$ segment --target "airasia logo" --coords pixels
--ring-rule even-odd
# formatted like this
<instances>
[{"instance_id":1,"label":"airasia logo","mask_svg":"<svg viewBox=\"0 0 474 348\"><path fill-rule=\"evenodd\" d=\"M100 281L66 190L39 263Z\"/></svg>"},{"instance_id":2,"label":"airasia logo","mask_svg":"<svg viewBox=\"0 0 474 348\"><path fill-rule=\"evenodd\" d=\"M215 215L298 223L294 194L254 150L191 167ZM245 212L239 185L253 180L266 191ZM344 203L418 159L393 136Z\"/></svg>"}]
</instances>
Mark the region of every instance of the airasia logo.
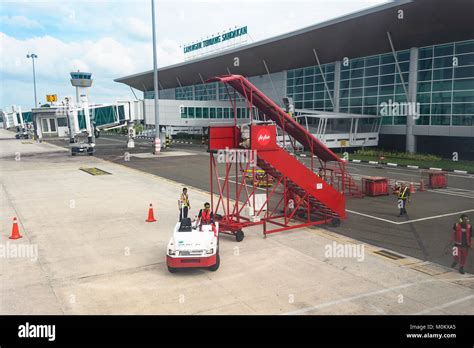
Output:
<instances>
[{"instance_id":1,"label":"airasia logo","mask_svg":"<svg viewBox=\"0 0 474 348\"><path fill-rule=\"evenodd\" d=\"M264 128L260 130L257 135L257 140L258 144L262 146L266 146L270 141L270 133L268 129Z\"/></svg>"}]
</instances>

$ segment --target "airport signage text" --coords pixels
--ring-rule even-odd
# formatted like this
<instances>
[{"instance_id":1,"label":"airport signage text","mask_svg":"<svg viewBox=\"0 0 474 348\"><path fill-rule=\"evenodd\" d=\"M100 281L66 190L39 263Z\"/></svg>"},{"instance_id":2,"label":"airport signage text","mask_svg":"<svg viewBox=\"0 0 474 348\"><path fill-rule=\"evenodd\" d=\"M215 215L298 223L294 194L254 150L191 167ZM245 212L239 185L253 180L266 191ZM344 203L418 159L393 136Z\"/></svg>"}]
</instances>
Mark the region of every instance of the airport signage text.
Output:
<instances>
[{"instance_id":1,"label":"airport signage text","mask_svg":"<svg viewBox=\"0 0 474 348\"><path fill-rule=\"evenodd\" d=\"M225 34L215 36L209 39L204 40L200 42L190 45L184 47L184 52L185 54L207 47L239 37L247 34L247 26L246 26L224 33Z\"/></svg>"}]
</instances>

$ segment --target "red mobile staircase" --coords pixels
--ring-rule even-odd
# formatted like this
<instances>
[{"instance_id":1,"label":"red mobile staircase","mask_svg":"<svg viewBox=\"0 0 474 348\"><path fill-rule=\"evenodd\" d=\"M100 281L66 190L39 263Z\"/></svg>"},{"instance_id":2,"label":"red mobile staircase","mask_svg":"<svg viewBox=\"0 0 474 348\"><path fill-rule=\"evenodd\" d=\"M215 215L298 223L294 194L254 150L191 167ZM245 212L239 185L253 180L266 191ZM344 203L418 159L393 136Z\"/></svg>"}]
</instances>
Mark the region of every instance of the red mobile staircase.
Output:
<instances>
[{"instance_id":1,"label":"red mobile staircase","mask_svg":"<svg viewBox=\"0 0 474 348\"><path fill-rule=\"evenodd\" d=\"M230 86L246 99L251 123L250 128L250 146L247 150L256 150L256 164L274 179L274 187L266 189L266 200L260 210L255 204L256 187L249 191L244 178L239 179L239 173L249 169L249 164L245 167L240 163L240 170L236 164L234 180L230 180L231 164L227 163L223 180L217 173L219 167L214 156L215 152L232 149L240 149L241 133L235 118L233 127L209 127L209 145L211 173L211 193L217 183L219 197L217 204L211 203L215 212L222 211L220 228L222 232L234 234L238 240L243 238L242 228L257 224L264 224L264 234L272 233L299 227L331 222L336 227L341 220L346 218L344 192L348 183L350 191L353 183L345 170L345 162L341 159L246 79L239 75L225 75L211 79L207 82L218 81ZM285 150L286 140L295 148L298 142L310 153L310 169ZM253 211L253 216L259 216L258 220L243 216L242 211L245 206L250 206ZM280 127L283 134L283 146L278 146L276 126ZM230 182L235 182L233 193L235 200L230 200ZM321 177L314 172L314 160L319 161L319 173ZM236 116L236 98L230 99ZM272 199L279 202L273 209L269 206ZM279 192L283 197L279 200L271 197ZM267 229L267 223L276 225L275 230ZM255 124L252 121L263 119L268 122ZM326 171L332 173L331 178L325 175ZM255 107L258 111L258 115L255 114ZM284 208L278 211L278 206Z\"/></svg>"}]
</instances>

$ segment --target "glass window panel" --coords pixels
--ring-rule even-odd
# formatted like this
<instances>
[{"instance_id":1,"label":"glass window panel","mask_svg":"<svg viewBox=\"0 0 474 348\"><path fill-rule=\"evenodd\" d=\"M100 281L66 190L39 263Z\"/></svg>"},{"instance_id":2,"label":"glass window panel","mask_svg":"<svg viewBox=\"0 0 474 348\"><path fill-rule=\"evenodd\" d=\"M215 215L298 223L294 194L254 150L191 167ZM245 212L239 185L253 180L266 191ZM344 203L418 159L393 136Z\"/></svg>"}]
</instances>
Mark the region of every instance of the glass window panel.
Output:
<instances>
[{"instance_id":1,"label":"glass window panel","mask_svg":"<svg viewBox=\"0 0 474 348\"><path fill-rule=\"evenodd\" d=\"M294 90L295 93L302 93L304 89L303 85L298 85L300 86L296 86Z\"/></svg>"},{"instance_id":2,"label":"glass window panel","mask_svg":"<svg viewBox=\"0 0 474 348\"><path fill-rule=\"evenodd\" d=\"M371 66L375 66L379 64L379 56L374 56L376 57L370 57L366 58L365 62L365 66L367 67Z\"/></svg>"},{"instance_id":3,"label":"glass window panel","mask_svg":"<svg viewBox=\"0 0 474 348\"><path fill-rule=\"evenodd\" d=\"M380 76L380 79L379 84L382 85L394 84L395 79L395 75L382 75L384 76Z\"/></svg>"},{"instance_id":4,"label":"glass window panel","mask_svg":"<svg viewBox=\"0 0 474 348\"><path fill-rule=\"evenodd\" d=\"M420 59L432 57L433 53L433 48L431 45L430 47L420 48L419 51L419 57Z\"/></svg>"},{"instance_id":5,"label":"glass window panel","mask_svg":"<svg viewBox=\"0 0 474 348\"><path fill-rule=\"evenodd\" d=\"M463 91L461 92L454 92L453 95L453 102L474 102L474 92L472 91Z\"/></svg>"},{"instance_id":6,"label":"glass window panel","mask_svg":"<svg viewBox=\"0 0 474 348\"><path fill-rule=\"evenodd\" d=\"M303 84L303 78L301 77L299 77L295 79L295 86L298 86Z\"/></svg>"},{"instance_id":7,"label":"glass window panel","mask_svg":"<svg viewBox=\"0 0 474 348\"><path fill-rule=\"evenodd\" d=\"M394 116L394 125L402 125L406 124L406 116Z\"/></svg>"},{"instance_id":8,"label":"glass window panel","mask_svg":"<svg viewBox=\"0 0 474 348\"><path fill-rule=\"evenodd\" d=\"M303 103L303 107L306 109L312 109L313 107L313 102L311 101L306 101Z\"/></svg>"},{"instance_id":9,"label":"glass window panel","mask_svg":"<svg viewBox=\"0 0 474 348\"><path fill-rule=\"evenodd\" d=\"M467 79L455 80L454 83L454 90L474 90L474 78L470 78L472 79Z\"/></svg>"},{"instance_id":10,"label":"glass window panel","mask_svg":"<svg viewBox=\"0 0 474 348\"><path fill-rule=\"evenodd\" d=\"M409 62L401 62L403 63L399 63L400 71L401 69L402 73L404 72L408 72L409 70ZM398 74L398 69L396 71Z\"/></svg>"},{"instance_id":11,"label":"glass window panel","mask_svg":"<svg viewBox=\"0 0 474 348\"><path fill-rule=\"evenodd\" d=\"M407 102L407 100L405 94L396 94L394 98L394 101L397 102Z\"/></svg>"},{"instance_id":12,"label":"glass window panel","mask_svg":"<svg viewBox=\"0 0 474 348\"><path fill-rule=\"evenodd\" d=\"M432 69L433 65L433 61L430 57L430 59L427 59L419 60L418 67L419 70Z\"/></svg>"},{"instance_id":13,"label":"glass window panel","mask_svg":"<svg viewBox=\"0 0 474 348\"><path fill-rule=\"evenodd\" d=\"M364 69L358 69L354 70L351 70L351 78L359 78L363 77Z\"/></svg>"},{"instance_id":14,"label":"glass window panel","mask_svg":"<svg viewBox=\"0 0 474 348\"><path fill-rule=\"evenodd\" d=\"M228 108L224 108L223 110L223 114L224 118L230 118L230 109Z\"/></svg>"},{"instance_id":15,"label":"glass window panel","mask_svg":"<svg viewBox=\"0 0 474 348\"><path fill-rule=\"evenodd\" d=\"M324 99L324 92L315 92L313 95L315 100L319 100Z\"/></svg>"},{"instance_id":16,"label":"glass window panel","mask_svg":"<svg viewBox=\"0 0 474 348\"><path fill-rule=\"evenodd\" d=\"M302 77L303 75L303 69L295 69L294 72L294 77L299 78L297 77Z\"/></svg>"},{"instance_id":17,"label":"glass window panel","mask_svg":"<svg viewBox=\"0 0 474 348\"><path fill-rule=\"evenodd\" d=\"M399 62L408 61L409 61L410 57L410 51L402 51L397 53L397 59Z\"/></svg>"},{"instance_id":18,"label":"glass window panel","mask_svg":"<svg viewBox=\"0 0 474 348\"><path fill-rule=\"evenodd\" d=\"M300 101L296 102L295 103L295 108L299 109L303 108L303 103Z\"/></svg>"},{"instance_id":19,"label":"glass window panel","mask_svg":"<svg viewBox=\"0 0 474 348\"><path fill-rule=\"evenodd\" d=\"M317 100L319 101L315 101L314 104L314 108L317 109L323 109L324 107L324 101L322 100Z\"/></svg>"},{"instance_id":20,"label":"glass window panel","mask_svg":"<svg viewBox=\"0 0 474 348\"><path fill-rule=\"evenodd\" d=\"M322 75L316 75L314 80L316 84L317 83L323 83L324 81L322 77Z\"/></svg>"},{"instance_id":21,"label":"glass window panel","mask_svg":"<svg viewBox=\"0 0 474 348\"><path fill-rule=\"evenodd\" d=\"M397 84L395 87L395 94L405 94L405 90L402 84ZM408 88L406 88L407 90L408 92Z\"/></svg>"},{"instance_id":22,"label":"glass window panel","mask_svg":"<svg viewBox=\"0 0 474 348\"><path fill-rule=\"evenodd\" d=\"M304 77L304 84L313 84L314 82L314 76L308 76Z\"/></svg>"},{"instance_id":23,"label":"glass window panel","mask_svg":"<svg viewBox=\"0 0 474 348\"><path fill-rule=\"evenodd\" d=\"M420 114L423 115L430 115L431 111L430 113L431 108L431 104L420 104Z\"/></svg>"},{"instance_id":24,"label":"glass window panel","mask_svg":"<svg viewBox=\"0 0 474 348\"><path fill-rule=\"evenodd\" d=\"M416 124L419 125L429 125L430 121L430 117L428 116L423 116L419 117L416 121Z\"/></svg>"},{"instance_id":25,"label":"glass window panel","mask_svg":"<svg viewBox=\"0 0 474 348\"><path fill-rule=\"evenodd\" d=\"M455 126L472 126L474 123L473 118L474 120L474 116L452 116L452 125Z\"/></svg>"},{"instance_id":26,"label":"glass window panel","mask_svg":"<svg viewBox=\"0 0 474 348\"><path fill-rule=\"evenodd\" d=\"M380 67L380 74L383 75L387 74L391 74L395 73L395 64L387 64L389 65L384 65Z\"/></svg>"},{"instance_id":27,"label":"glass window panel","mask_svg":"<svg viewBox=\"0 0 474 348\"><path fill-rule=\"evenodd\" d=\"M377 115L378 113L378 108L376 107L364 107L363 109L363 113L369 115Z\"/></svg>"},{"instance_id":28,"label":"glass window panel","mask_svg":"<svg viewBox=\"0 0 474 348\"><path fill-rule=\"evenodd\" d=\"M304 95L304 99L305 101L312 100L313 98L313 93L311 92L306 93Z\"/></svg>"},{"instance_id":29,"label":"glass window panel","mask_svg":"<svg viewBox=\"0 0 474 348\"><path fill-rule=\"evenodd\" d=\"M377 101L377 97L365 97L364 100L364 105L369 106L376 106L378 105Z\"/></svg>"},{"instance_id":30,"label":"glass window panel","mask_svg":"<svg viewBox=\"0 0 474 348\"><path fill-rule=\"evenodd\" d=\"M294 100L297 101L302 101L303 99L303 94L295 94L294 96Z\"/></svg>"},{"instance_id":31,"label":"glass window panel","mask_svg":"<svg viewBox=\"0 0 474 348\"><path fill-rule=\"evenodd\" d=\"M430 92L431 90L431 82L421 82L423 83L418 83L417 90L419 92Z\"/></svg>"},{"instance_id":32,"label":"glass window panel","mask_svg":"<svg viewBox=\"0 0 474 348\"><path fill-rule=\"evenodd\" d=\"M409 79L409 74L407 73L402 73L404 83L407 84ZM396 76L396 83L402 83L402 81L400 76L401 75L397 73L395 76Z\"/></svg>"},{"instance_id":33,"label":"glass window panel","mask_svg":"<svg viewBox=\"0 0 474 348\"><path fill-rule=\"evenodd\" d=\"M382 124L385 125L392 125L393 123L393 117L391 116L384 116L382 119Z\"/></svg>"},{"instance_id":34,"label":"glass window panel","mask_svg":"<svg viewBox=\"0 0 474 348\"><path fill-rule=\"evenodd\" d=\"M451 95L451 91L447 92L433 92L432 95L432 102L435 103L451 103L452 96Z\"/></svg>"},{"instance_id":35,"label":"glass window panel","mask_svg":"<svg viewBox=\"0 0 474 348\"><path fill-rule=\"evenodd\" d=\"M350 113L361 114L362 114L362 107L350 107L349 110Z\"/></svg>"},{"instance_id":36,"label":"glass window panel","mask_svg":"<svg viewBox=\"0 0 474 348\"><path fill-rule=\"evenodd\" d=\"M312 67L308 67L304 68L304 76L314 75L315 71L315 67L314 66Z\"/></svg>"},{"instance_id":37,"label":"glass window panel","mask_svg":"<svg viewBox=\"0 0 474 348\"><path fill-rule=\"evenodd\" d=\"M214 108L210 108L210 118L212 119L216 118L216 109Z\"/></svg>"},{"instance_id":38,"label":"glass window panel","mask_svg":"<svg viewBox=\"0 0 474 348\"><path fill-rule=\"evenodd\" d=\"M446 115L451 114L451 104L442 104L432 103L431 106L431 114L434 115Z\"/></svg>"},{"instance_id":39,"label":"glass window panel","mask_svg":"<svg viewBox=\"0 0 474 348\"><path fill-rule=\"evenodd\" d=\"M347 98L342 98L344 99L340 99L340 107L347 107L349 104L349 99Z\"/></svg>"},{"instance_id":40,"label":"glass window panel","mask_svg":"<svg viewBox=\"0 0 474 348\"><path fill-rule=\"evenodd\" d=\"M288 80L289 78L293 78L295 76L294 74L294 70L288 70L287 75Z\"/></svg>"},{"instance_id":41,"label":"glass window panel","mask_svg":"<svg viewBox=\"0 0 474 348\"><path fill-rule=\"evenodd\" d=\"M375 76L379 74L379 66L377 66L373 67L365 68L365 76Z\"/></svg>"},{"instance_id":42,"label":"glass window panel","mask_svg":"<svg viewBox=\"0 0 474 348\"><path fill-rule=\"evenodd\" d=\"M363 89L361 88L355 88L350 90L350 95L351 99L353 97L361 97L363 94Z\"/></svg>"},{"instance_id":43,"label":"glass window panel","mask_svg":"<svg viewBox=\"0 0 474 348\"><path fill-rule=\"evenodd\" d=\"M423 70L418 72L418 81L428 81L432 79L432 70Z\"/></svg>"},{"instance_id":44,"label":"glass window panel","mask_svg":"<svg viewBox=\"0 0 474 348\"><path fill-rule=\"evenodd\" d=\"M197 107L195 108L196 112L196 118L202 118L202 109L201 107Z\"/></svg>"},{"instance_id":45,"label":"glass window panel","mask_svg":"<svg viewBox=\"0 0 474 348\"><path fill-rule=\"evenodd\" d=\"M457 55L456 57L458 60L458 66L474 65L474 53L472 54Z\"/></svg>"},{"instance_id":46,"label":"glass window panel","mask_svg":"<svg viewBox=\"0 0 474 348\"><path fill-rule=\"evenodd\" d=\"M341 71L341 80L349 79L350 75L350 71L348 70L346 71Z\"/></svg>"},{"instance_id":47,"label":"glass window panel","mask_svg":"<svg viewBox=\"0 0 474 348\"><path fill-rule=\"evenodd\" d=\"M180 107L180 110L181 118L187 118L187 109L189 108L185 107Z\"/></svg>"},{"instance_id":48,"label":"glass window panel","mask_svg":"<svg viewBox=\"0 0 474 348\"><path fill-rule=\"evenodd\" d=\"M364 59L351 59L350 61L350 65L351 69L363 68L364 66Z\"/></svg>"},{"instance_id":49,"label":"glass window panel","mask_svg":"<svg viewBox=\"0 0 474 348\"><path fill-rule=\"evenodd\" d=\"M305 93L309 92L313 92L314 86L315 85L311 84L309 85L305 85L304 87L304 91Z\"/></svg>"},{"instance_id":50,"label":"glass window panel","mask_svg":"<svg viewBox=\"0 0 474 348\"><path fill-rule=\"evenodd\" d=\"M434 69L441 68L453 67L453 57L449 56L448 57L436 58L434 60L434 66L432 67L436 68Z\"/></svg>"},{"instance_id":51,"label":"glass window panel","mask_svg":"<svg viewBox=\"0 0 474 348\"><path fill-rule=\"evenodd\" d=\"M330 110L332 108L332 104L330 100L328 99L327 98L324 102L324 106L325 110Z\"/></svg>"},{"instance_id":52,"label":"glass window panel","mask_svg":"<svg viewBox=\"0 0 474 348\"><path fill-rule=\"evenodd\" d=\"M342 113L348 113L349 111L350 110L346 107L342 108L341 108L338 110Z\"/></svg>"},{"instance_id":53,"label":"glass window panel","mask_svg":"<svg viewBox=\"0 0 474 348\"><path fill-rule=\"evenodd\" d=\"M203 109L203 118L209 118L209 108L205 107Z\"/></svg>"},{"instance_id":54,"label":"glass window panel","mask_svg":"<svg viewBox=\"0 0 474 348\"><path fill-rule=\"evenodd\" d=\"M392 53L387 54L381 55L381 64L387 64L392 63L394 62L394 58Z\"/></svg>"},{"instance_id":55,"label":"glass window panel","mask_svg":"<svg viewBox=\"0 0 474 348\"><path fill-rule=\"evenodd\" d=\"M195 108L193 107L188 107L188 118L194 118L195 116Z\"/></svg>"},{"instance_id":56,"label":"glass window panel","mask_svg":"<svg viewBox=\"0 0 474 348\"><path fill-rule=\"evenodd\" d=\"M394 86L392 85L388 85L384 86L379 86L379 94L382 95L393 95L394 91Z\"/></svg>"},{"instance_id":57,"label":"glass window panel","mask_svg":"<svg viewBox=\"0 0 474 348\"><path fill-rule=\"evenodd\" d=\"M325 86L324 83L317 83L319 84L315 84L315 91L321 91L321 92L325 90Z\"/></svg>"},{"instance_id":58,"label":"glass window panel","mask_svg":"<svg viewBox=\"0 0 474 348\"><path fill-rule=\"evenodd\" d=\"M288 87L287 90L287 95L291 96L294 92L294 88L292 87Z\"/></svg>"},{"instance_id":59,"label":"glass window panel","mask_svg":"<svg viewBox=\"0 0 474 348\"><path fill-rule=\"evenodd\" d=\"M335 70L335 65L333 64L329 64L325 66L325 72L327 73L334 72Z\"/></svg>"},{"instance_id":60,"label":"glass window panel","mask_svg":"<svg viewBox=\"0 0 474 348\"><path fill-rule=\"evenodd\" d=\"M371 87L369 88L365 88L364 93L367 96L377 96L378 92L378 87Z\"/></svg>"},{"instance_id":61,"label":"glass window panel","mask_svg":"<svg viewBox=\"0 0 474 348\"><path fill-rule=\"evenodd\" d=\"M377 86L378 84L378 77L371 77L367 78L367 76L364 81L365 86Z\"/></svg>"},{"instance_id":62,"label":"glass window panel","mask_svg":"<svg viewBox=\"0 0 474 348\"><path fill-rule=\"evenodd\" d=\"M452 81L450 80L444 81L433 81L432 91L448 91L452 89Z\"/></svg>"},{"instance_id":63,"label":"glass window panel","mask_svg":"<svg viewBox=\"0 0 474 348\"><path fill-rule=\"evenodd\" d=\"M363 100L362 98L350 98L350 104L351 108L353 106L362 106Z\"/></svg>"},{"instance_id":64,"label":"glass window panel","mask_svg":"<svg viewBox=\"0 0 474 348\"><path fill-rule=\"evenodd\" d=\"M450 125L450 116L431 116L431 125Z\"/></svg>"},{"instance_id":65,"label":"glass window panel","mask_svg":"<svg viewBox=\"0 0 474 348\"><path fill-rule=\"evenodd\" d=\"M363 85L363 79L352 79L351 82L351 88L362 87Z\"/></svg>"},{"instance_id":66,"label":"glass window panel","mask_svg":"<svg viewBox=\"0 0 474 348\"><path fill-rule=\"evenodd\" d=\"M56 132L56 123L55 119L52 118L48 120L50 120L50 131L52 132Z\"/></svg>"},{"instance_id":67,"label":"glass window panel","mask_svg":"<svg viewBox=\"0 0 474 348\"><path fill-rule=\"evenodd\" d=\"M438 80L451 79L453 75L453 68L448 68L444 69L437 69L433 70L433 80Z\"/></svg>"},{"instance_id":68,"label":"glass window panel","mask_svg":"<svg viewBox=\"0 0 474 348\"><path fill-rule=\"evenodd\" d=\"M216 111L217 118L223 118L223 112L222 108L217 108Z\"/></svg>"},{"instance_id":69,"label":"glass window panel","mask_svg":"<svg viewBox=\"0 0 474 348\"><path fill-rule=\"evenodd\" d=\"M417 101L420 103L431 103L431 94L429 93L419 93L417 96Z\"/></svg>"},{"instance_id":70,"label":"glass window panel","mask_svg":"<svg viewBox=\"0 0 474 348\"><path fill-rule=\"evenodd\" d=\"M453 114L470 114L474 115L474 103L456 103L458 104L453 104Z\"/></svg>"},{"instance_id":71,"label":"glass window panel","mask_svg":"<svg viewBox=\"0 0 474 348\"><path fill-rule=\"evenodd\" d=\"M467 67L456 67L454 70L454 77L457 78L463 78L474 77L474 66L471 66Z\"/></svg>"},{"instance_id":72,"label":"glass window panel","mask_svg":"<svg viewBox=\"0 0 474 348\"><path fill-rule=\"evenodd\" d=\"M349 89L343 89L345 90L340 90L340 97L343 98L347 98L349 95Z\"/></svg>"},{"instance_id":73,"label":"glass window panel","mask_svg":"<svg viewBox=\"0 0 474 348\"><path fill-rule=\"evenodd\" d=\"M474 52L474 40L471 40L471 41L456 43L455 46L455 50L456 54L469 53Z\"/></svg>"},{"instance_id":74,"label":"glass window panel","mask_svg":"<svg viewBox=\"0 0 474 348\"><path fill-rule=\"evenodd\" d=\"M327 81L327 87L329 90L333 90L334 88L334 82Z\"/></svg>"},{"instance_id":75,"label":"glass window panel","mask_svg":"<svg viewBox=\"0 0 474 348\"><path fill-rule=\"evenodd\" d=\"M453 55L454 49L454 44L450 43L452 44L447 44L434 46L434 55L438 57L441 56Z\"/></svg>"},{"instance_id":76,"label":"glass window panel","mask_svg":"<svg viewBox=\"0 0 474 348\"><path fill-rule=\"evenodd\" d=\"M334 73L327 73L325 76L326 82L333 81L334 79Z\"/></svg>"}]
</instances>

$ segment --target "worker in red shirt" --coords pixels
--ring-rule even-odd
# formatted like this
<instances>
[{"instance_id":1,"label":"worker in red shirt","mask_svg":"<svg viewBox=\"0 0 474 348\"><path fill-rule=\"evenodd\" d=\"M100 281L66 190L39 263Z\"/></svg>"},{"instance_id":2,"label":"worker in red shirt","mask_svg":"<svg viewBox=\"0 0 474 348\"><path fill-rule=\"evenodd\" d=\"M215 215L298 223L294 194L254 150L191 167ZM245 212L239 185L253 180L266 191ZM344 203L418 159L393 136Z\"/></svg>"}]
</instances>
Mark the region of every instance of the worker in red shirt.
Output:
<instances>
[{"instance_id":1,"label":"worker in red shirt","mask_svg":"<svg viewBox=\"0 0 474 348\"><path fill-rule=\"evenodd\" d=\"M217 231L214 224L214 215L210 208L210 203L206 202L204 205L204 209L202 209L199 211L197 223L200 227L203 225L212 225L212 229L215 235Z\"/></svg>"},{"instance_id":2,"label":"worker in red shirt","mask_svg":"<svg viewBox=\"0 0 474 348\"><path fill-rule=\"evenodd\" d=\"M466 214L462 214L459 220L453 227L454 232L453 235L454 245L453 252L454 260L452 264L453 269L459 262L459 272L464 275L464 267L468 256L469 248L471 247L472 227L470 224L470 220Z\"/></svg>"}]
</instances>

